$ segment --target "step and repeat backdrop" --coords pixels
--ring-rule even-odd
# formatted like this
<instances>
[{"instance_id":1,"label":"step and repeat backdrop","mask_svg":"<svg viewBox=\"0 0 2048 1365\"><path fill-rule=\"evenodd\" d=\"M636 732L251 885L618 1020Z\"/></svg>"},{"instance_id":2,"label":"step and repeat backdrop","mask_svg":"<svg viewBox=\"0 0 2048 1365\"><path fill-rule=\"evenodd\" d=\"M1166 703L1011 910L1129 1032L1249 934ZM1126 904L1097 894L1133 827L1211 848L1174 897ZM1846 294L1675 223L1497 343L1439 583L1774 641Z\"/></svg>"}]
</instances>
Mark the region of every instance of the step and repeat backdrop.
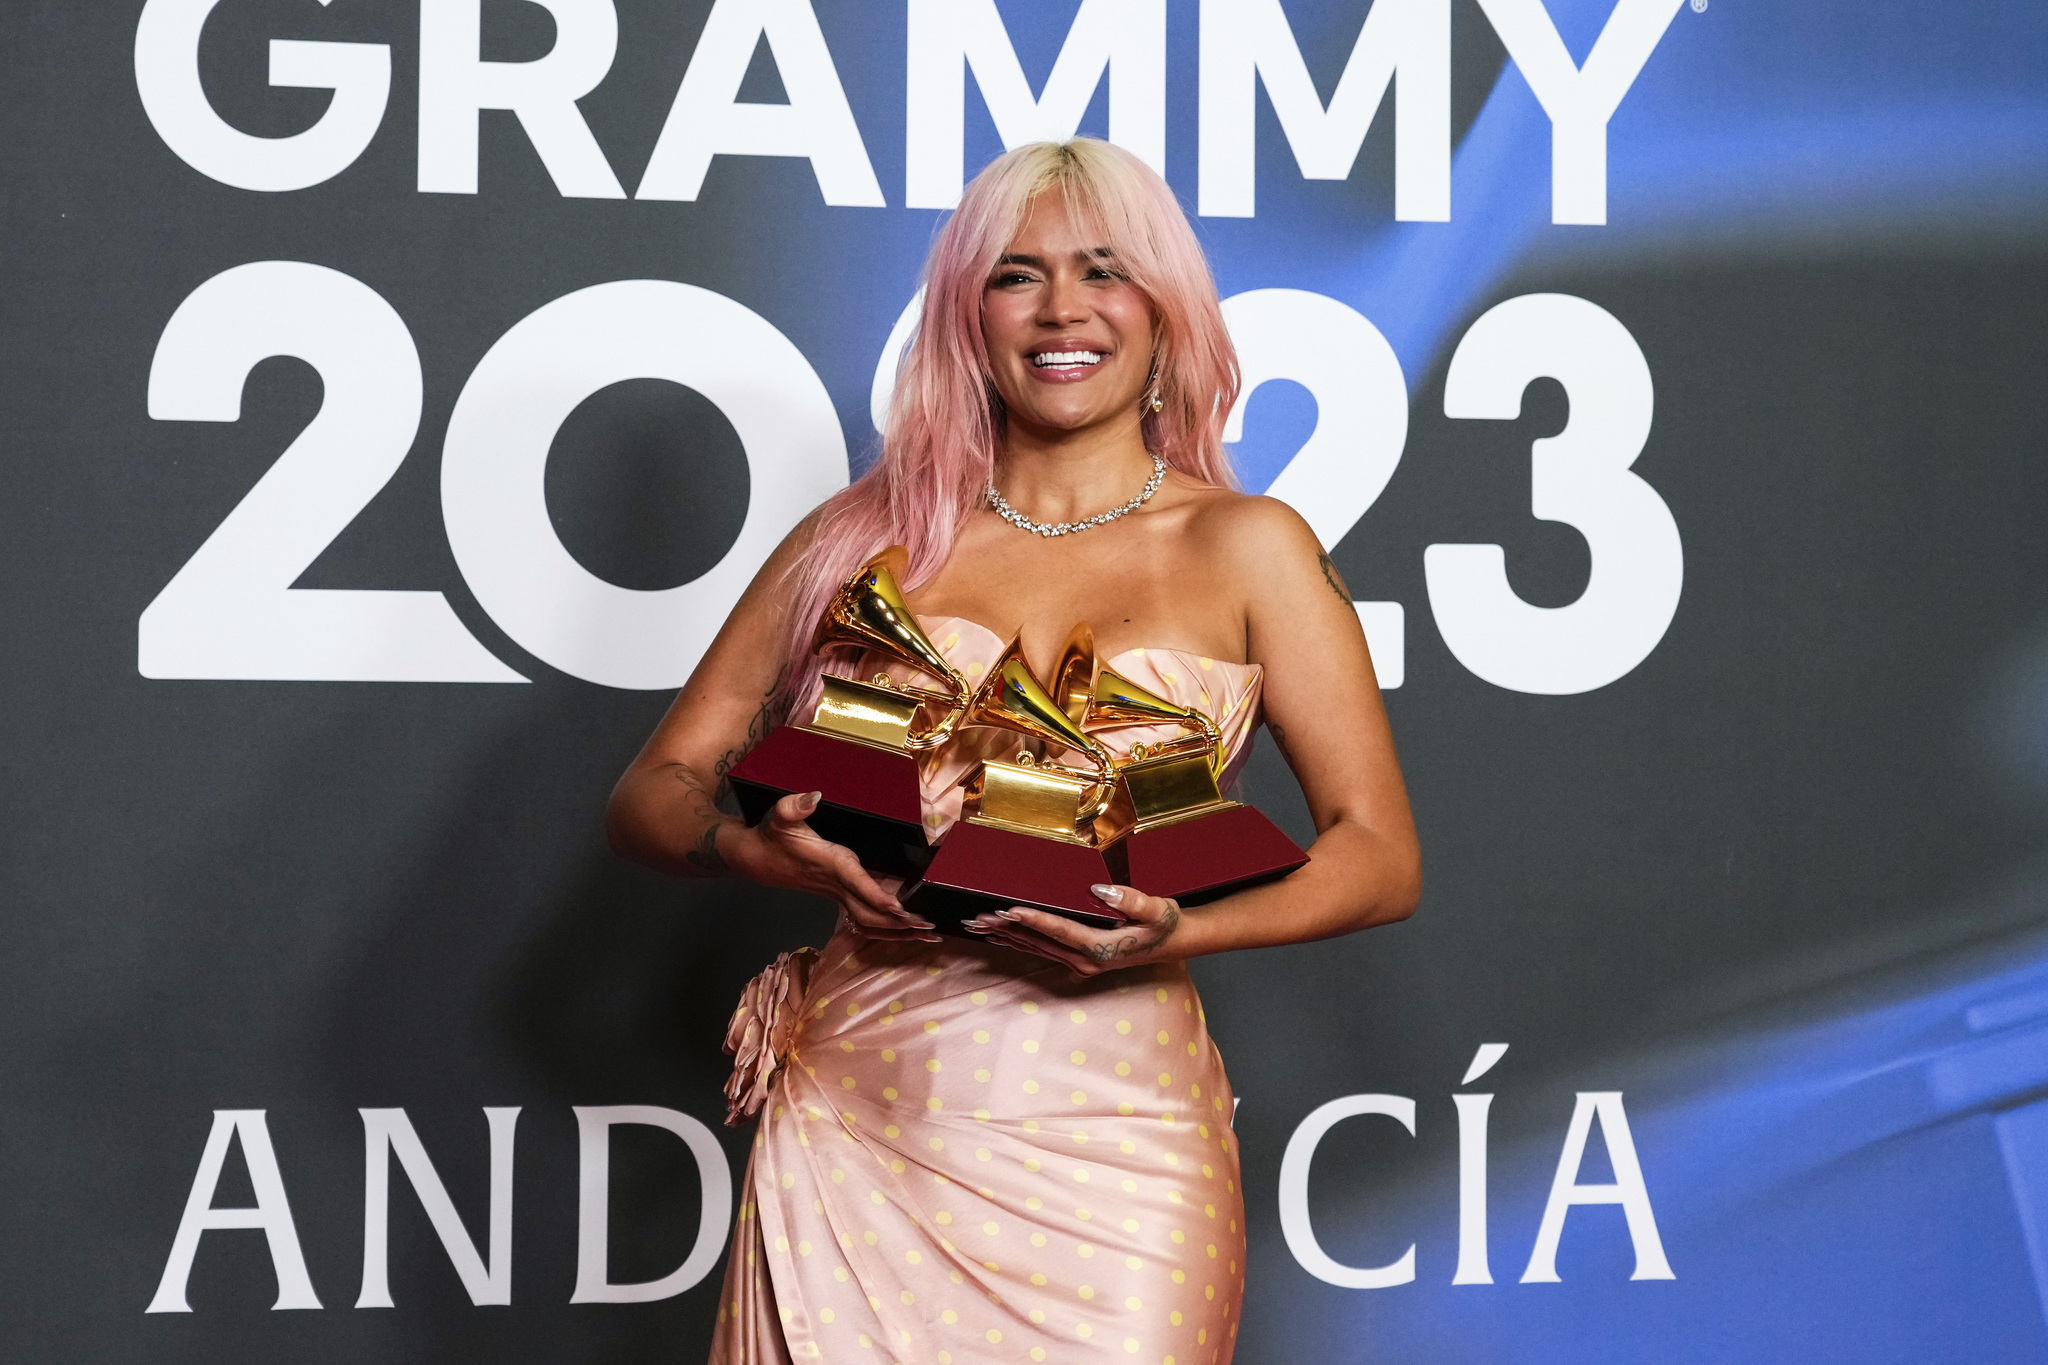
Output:
<instances>
[{"instance_id":1,"label":"step and repeat backdrop","mask_svg":"<svg viewBox=\"0 0 2048 1365\"><path fill-rule=\"evenodd\" d=\"M1127 146L1168 176L1208 247L1248 383L1229 430L1244 482L1301 510L1357 592L1414 796L1430 884L1413 921L1341 941L1201 962L1195 969L1237 1090L1252 1250L1241 1362L2048 1361L2048 163L2048 10L2016 0L859 0L14 0L0 15L0 319L5 757L0 1351L11 1361L693 1361L706 1351L747 1133L723 1128L721 1031L741 985L777 953L830 932L821 905L740 885L665 881L609 856L603 800L762 557L800 515L867 465L929 241L969 175L1005 146L1085 131ZM1244 791L1306 842L1304 803L1268 745Z\"/></svg>"}]
</instances>

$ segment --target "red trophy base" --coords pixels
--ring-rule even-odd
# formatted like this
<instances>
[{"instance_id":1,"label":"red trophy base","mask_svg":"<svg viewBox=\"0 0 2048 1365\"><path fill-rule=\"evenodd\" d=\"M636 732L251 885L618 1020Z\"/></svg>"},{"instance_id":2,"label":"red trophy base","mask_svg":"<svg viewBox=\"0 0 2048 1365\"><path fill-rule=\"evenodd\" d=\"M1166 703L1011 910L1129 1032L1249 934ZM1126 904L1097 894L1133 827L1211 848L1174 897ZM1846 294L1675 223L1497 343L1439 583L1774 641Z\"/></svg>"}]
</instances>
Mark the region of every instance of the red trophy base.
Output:
<instances>
[{"instance_id":1,"label":"red trophy base","mask_svg":"<svg viewBox=\"0 0 2048 1365\"><path fill-rule=\"evenodd\" d=\"M866 869L886 875L915 879L934 854L924 834L918 761L908 753L797 726L777 727L726 775L749 825L763 820L776 801L789 794L820 791L822 803L806 822L819 837L852 849Z\"/></svg>"},{"instance_id":2,"label":"red trophy base","mask_svg":"<svg viewBox=\"0 0 2048 1365\"><path fill-rule=\"evenodd\" d=\"M1124 882L1150 895L1173 899L1183 906L1198 905L1242 889L1278 879L1307 864L1309 856L1265 816L1252 807L1240 805L1211 814L1133 831L1122 839L1129 876Z\"/></svg>"},{"instance_id":3,"label":"red trophy base","mask_svg":"<svg viewBox=\"0 0 2048 1365\"><path fill-rule=\"evenodd\" d=\"M1128 884L1121 842L1097 848L962 821L951 827L921 879L903 891L901 903L945 932L961 934L961 922L979 913L1022 905L1060 914L1097 928L1116 928L1126 920L1089 890L1095 884Z\"/></svg>"}]
</instances>

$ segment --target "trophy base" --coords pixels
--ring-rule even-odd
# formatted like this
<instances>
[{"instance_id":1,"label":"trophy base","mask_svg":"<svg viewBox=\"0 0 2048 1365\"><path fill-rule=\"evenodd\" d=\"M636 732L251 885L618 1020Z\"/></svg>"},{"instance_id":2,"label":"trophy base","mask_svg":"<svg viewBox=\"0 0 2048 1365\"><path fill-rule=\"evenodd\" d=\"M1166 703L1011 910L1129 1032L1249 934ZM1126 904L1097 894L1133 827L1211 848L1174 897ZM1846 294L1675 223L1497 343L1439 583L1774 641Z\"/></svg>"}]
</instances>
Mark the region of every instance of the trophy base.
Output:
<instances>
[{"instance_id":1,"label":"trophy base","mask_svg":"<svg viewBox=\"0 0 2048 1365\"><path fill-rule=\"evenodd\" d=\"M909 879L919 876L935 853L924 835L918 761L909 753L798 726L777 727L726 775L748 824L759 824L780 797L819 790L822 802L806 822L822 839L849 847L870 872Z\"/></svg>"},{"instance_id":2,"label":"trophy base","mask_svg":"<svg viewBox=\"0 0 2048 1365\"><path fill-rule=\"evenodd\" d=\"M946 933L965 935L960 923L982 912L1024 906L1059 914L1097 928L1116 928L1126 920L1088 890L1094 884L1128 884L1122 844L1099 847L1054 839L962 820L948 831L921 879L902 892L901 903Z\"/></svg>"},{"instance_id":3,"label":"trophy base","mask_svg":"<svg viewBox=\"0 0 2048 1365\"><path fill-rule=\"evenodd\" d=\"M1122 839L1130 877L1125 883L1151 895L1174 899L1183 906L1199 905L1242 889L1276 880L1307 864L1309 856L1263 814L1251 807L1234 803L1210 813L1135 829Z\"/></svg>"}]
</instances>

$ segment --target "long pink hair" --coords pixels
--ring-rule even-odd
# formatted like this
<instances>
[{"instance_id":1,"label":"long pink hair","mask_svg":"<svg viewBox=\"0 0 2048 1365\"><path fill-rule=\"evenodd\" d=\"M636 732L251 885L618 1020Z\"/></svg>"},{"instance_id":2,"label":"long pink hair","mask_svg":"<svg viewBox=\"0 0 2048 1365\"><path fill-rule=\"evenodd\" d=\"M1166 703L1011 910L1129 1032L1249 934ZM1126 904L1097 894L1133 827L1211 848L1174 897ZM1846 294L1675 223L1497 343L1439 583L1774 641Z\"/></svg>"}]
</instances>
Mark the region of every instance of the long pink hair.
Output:
<instances>
[{"instance_id":1,"label":"long pink hair","mask_svg":"<svg viewBox=\"0 0 2048 1365\"><path fill-rule=\"evenodd\" d=\"M1214 486L1237 487L1221 434L1240 387L1239 371L1207 261L1169 185L1133 154L1095 138L1017 147L994 160L967 186L957 209L938 235L926 265L923 313L898 370L880 457L864 475L821 507L808 548L791 573L793 605L782 691L792 716L806 714L818 696L820 673L850 667L853 656L820 659L809 649L815 625L832 593L869 557L892 543L908 547L907 592L928 581L947 560L965 519L981 505L1004 440L1004 414L994 386L981 325L981 302L987 280L1040 195L1057 190L1073 218L1106 246L1154 310L1159 410L1143 413L1144 443L1171 467Z\"/></svg>"}]
</instances>

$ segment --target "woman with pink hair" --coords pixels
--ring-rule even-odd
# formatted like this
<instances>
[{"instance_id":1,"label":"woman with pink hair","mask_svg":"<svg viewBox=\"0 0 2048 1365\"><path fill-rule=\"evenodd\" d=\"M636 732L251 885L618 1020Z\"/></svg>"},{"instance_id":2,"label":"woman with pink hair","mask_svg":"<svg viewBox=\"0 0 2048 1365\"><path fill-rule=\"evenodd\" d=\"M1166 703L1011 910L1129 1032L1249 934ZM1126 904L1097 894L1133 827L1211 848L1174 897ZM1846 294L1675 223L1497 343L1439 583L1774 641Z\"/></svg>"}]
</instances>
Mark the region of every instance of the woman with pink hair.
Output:
<instances>
[{"instance_id":1,"label":"woman with pink hair","mask_svg":"<svg viewBox=\"0 0 2048 1365\"><path fill-rule=\"evenodd\" d=\"M830 944L781 959L750 986L731 1033L734 1118L760 1111L720 1307L713 1361L1226 1362L1232 1357L1244 1276L1244 1210L1230 1086L1184 963L1197 955L1331 937L1407 916L1420 896L1420 855L1371 661L1350 596L1306 523L1283 503L1237 492L1220 436L1240 383L1206 260L1169 187L1128 152L1084 138L1013 149L976 177L930 253L921 321L897 378L881 459L803 522L762 569L610 802L610 836L622 854L681 875L732 875L831 897L842 912ZM880 659L812 655L809 636L829 595L873 554L898 543L910 552L904 589L922 627L956 670L977 681L1013 637L1044 676L1076 621L1092 622L1104 661L1142 686L1215 719L1232 777L1262 721L1299 779L1319 832L1306 866L1282 880L1187 909L1130 885L1094 889L1129 922L1111 932L1022 906L969 919L974 938L941 937L844 849L810 832L816 793L786 797L754 828L719 809L722 777L776 720L810 714L823 671L937 684ZM981 756L1017 748L1015 736L967 730L925 763L925 820L935 843L960 813L959 776Z\"/></svg>"}]
</instances>

